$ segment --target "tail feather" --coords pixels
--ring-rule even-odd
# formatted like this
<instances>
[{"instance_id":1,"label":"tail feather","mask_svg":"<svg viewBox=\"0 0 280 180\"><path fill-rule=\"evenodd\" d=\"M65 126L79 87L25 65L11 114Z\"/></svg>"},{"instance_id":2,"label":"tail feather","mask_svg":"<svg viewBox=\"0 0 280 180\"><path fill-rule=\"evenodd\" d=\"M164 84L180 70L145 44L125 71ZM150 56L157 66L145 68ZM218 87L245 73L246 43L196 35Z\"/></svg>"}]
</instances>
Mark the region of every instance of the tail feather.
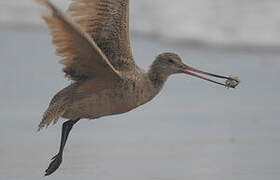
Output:
<instances>
[{"instance_id":1,"label":"tail feather","mask_svg":"<svg viewBox=\"0 0 280 180\"><path fill-rule=\"evenodd\" d=\"M42 119L38 127L38 131L39 131L43 128L45 127L47 128L53 121L53 124L56 124L59 118L63 115L64 111L64 108L55 106L56 105L50 105L49 107L44 114Z\"/></svg>"},{"instance_id":2,"label":"tail feather","mask_svg":"<svg viewBox=\"0 0 280 180\"><path fill-rule=\"evenodd\" d=\"M64 113L68 103L69 105L69 99L68 97L69 89L71 89L71 86L69 86L56 94L51 101L48 108L45 112L41 121L38 127L38 131L40 131L42 128L47 127L53 122L53 124L56 124L58 120Z\"/></svg>"}]
</instances>

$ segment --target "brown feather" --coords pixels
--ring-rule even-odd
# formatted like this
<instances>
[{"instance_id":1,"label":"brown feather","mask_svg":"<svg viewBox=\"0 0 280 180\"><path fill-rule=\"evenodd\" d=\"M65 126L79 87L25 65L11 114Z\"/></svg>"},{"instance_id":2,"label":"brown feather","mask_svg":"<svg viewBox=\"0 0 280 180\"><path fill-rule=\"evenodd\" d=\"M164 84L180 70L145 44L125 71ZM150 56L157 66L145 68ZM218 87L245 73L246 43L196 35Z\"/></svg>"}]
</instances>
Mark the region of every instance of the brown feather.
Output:
<instances>
[{"instance_id":1,"label":"brown feather","mask_svg":"<svg viewBox=\"0 0 280 180\"><path fill-rule=\"evenodd\" d=\"M51 13L43 15L43 17L50 29L53 37L53 43L57 46L56 53L64 58L59 62L65 66L63 70L66 74L66 76L76 81L90 78L95 77L107 79L107 78L114 79L118 79L120 78L119 74L110 63L106 57L100 49L87 33L85 32L77 25L65 16L52 4L47 0L37 0L42 4L51 10Z\"/></svg>"},{"instance_id":2,"label":"brown feather","mask_svg":"<svg viewBox=\"0 0 280 180\"><path fill-rule=\"evenodd\" d=\"M125 71L130 70L136 67L136 65L133 59L130 45L129 24L129 0L74 0L67 11L71 14L74 19L74 21L82 27L93 39L102 50L109 60L114 67L118 70Z\"/></svg>"}]
</instances>

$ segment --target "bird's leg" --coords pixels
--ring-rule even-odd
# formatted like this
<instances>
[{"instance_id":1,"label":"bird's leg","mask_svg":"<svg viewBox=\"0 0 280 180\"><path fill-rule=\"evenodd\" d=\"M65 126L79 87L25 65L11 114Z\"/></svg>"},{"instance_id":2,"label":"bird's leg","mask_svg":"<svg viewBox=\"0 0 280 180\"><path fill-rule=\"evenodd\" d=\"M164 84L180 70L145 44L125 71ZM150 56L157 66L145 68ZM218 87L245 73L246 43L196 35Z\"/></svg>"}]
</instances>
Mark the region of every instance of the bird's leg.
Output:
<instances>
[{"instance_id":1,"label":"bird's leg","mask_svg":"<svg viewBox=\"0 0 280 180\"><path fill-rule=\"evenodd\" d=\"M47 176L51 174L56 171L59 167L62 161L63 152L66 142L68 138L68 136L74 124L78 122L81 119L76 119L74 120L69 120L63 123L62 130L60 146L58 154L51 159L52 161L49 166L45 172L45 176Z\"/></svg>"}]
</instances>

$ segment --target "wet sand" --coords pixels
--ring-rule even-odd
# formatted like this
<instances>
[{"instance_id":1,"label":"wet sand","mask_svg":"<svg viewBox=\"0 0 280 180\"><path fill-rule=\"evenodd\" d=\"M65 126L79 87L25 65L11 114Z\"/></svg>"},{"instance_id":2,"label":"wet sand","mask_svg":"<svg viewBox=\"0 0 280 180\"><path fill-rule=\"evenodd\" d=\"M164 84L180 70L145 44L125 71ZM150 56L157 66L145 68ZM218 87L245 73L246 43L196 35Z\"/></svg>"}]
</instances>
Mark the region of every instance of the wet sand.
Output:
<instances>
[{"instance_id":1,"label":"wet sand","mask_svg":"<svg viewBox=\"0 0 280 180\"><path fill-rule=\"evenodd\" d=\"M280 85L276 79L279 75L280 63L279 59L280 55L265 53L246 53L217 50L207 50L175 46L133 37L133 50L138 64L147 69L150 64L157 54L164 51L174 51L179 53L187 64L208 71L227 75L232 74L240 76L242 83L237 89L229 90L207 82L184 75L176 75L171 77L161 93L151 102L127 114L102 118L95 121L84 120L75 126L65 150L64 161L59 170L47 179L62 180L82 179L117 180L159 180L163 179L178 180L190 179L195 180L249 180L278 179L280 175L280 158L278 154L280 150L280 123L279 118L280 106L279 99ZM18 32L12 31L0 31L0 93L0 116L1 120L0 133L0 180L37 180L43 178L43 172L48 165L52 156L57 153L60 137L61 119L57 125L36 133L38 123L51 98L56 92L71 83L64 79L61 67L57 62L59 58L54 55L54 48L51 44L50 36L45 32Z\"/></svg>"}]
</instances>

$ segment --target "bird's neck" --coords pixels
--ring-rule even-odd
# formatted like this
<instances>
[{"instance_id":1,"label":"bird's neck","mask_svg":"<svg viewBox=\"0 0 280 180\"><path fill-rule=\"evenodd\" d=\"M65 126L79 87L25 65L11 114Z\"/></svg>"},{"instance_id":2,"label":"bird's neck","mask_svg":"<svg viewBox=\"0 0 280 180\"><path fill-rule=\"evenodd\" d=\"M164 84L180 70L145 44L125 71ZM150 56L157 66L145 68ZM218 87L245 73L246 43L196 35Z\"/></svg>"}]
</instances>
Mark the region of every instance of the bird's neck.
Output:
<instances>
[{"instance_id":1,"label":"bird's neck","mask_svg":"<svg viewBox=\"0 0 280 180\"><path fill-rule=\"evenodd\" d=\"M148 76L154 88L158 88L161 89L166 81L169 75L166 74L162 72L159 68L153 67L152 66L148 72Z\"/></svg>"}]
</instances>

